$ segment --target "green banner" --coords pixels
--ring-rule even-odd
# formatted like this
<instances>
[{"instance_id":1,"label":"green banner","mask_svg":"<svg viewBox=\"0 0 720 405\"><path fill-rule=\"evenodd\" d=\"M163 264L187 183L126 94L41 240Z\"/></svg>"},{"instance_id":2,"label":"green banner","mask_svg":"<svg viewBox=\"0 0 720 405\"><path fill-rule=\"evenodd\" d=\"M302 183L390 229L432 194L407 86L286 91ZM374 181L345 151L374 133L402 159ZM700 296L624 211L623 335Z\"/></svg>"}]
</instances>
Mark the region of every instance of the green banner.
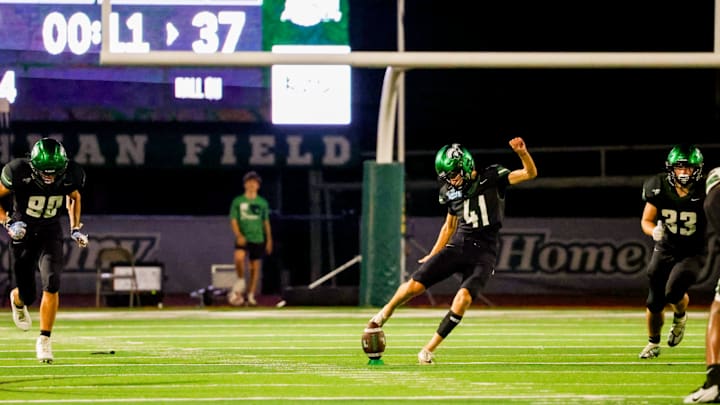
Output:
<instances>
[{"instance_id":1,"label":"green banner","mask_svg":"<svg viewBox=\"0 0 720 405\"><path fill-rule=\"evenodd\" d=\"M270 51L273 45L349 45L349 0L343 0L316 2L312 3L305 0L263 0L263 49Z\"/></svg>"}]
</instances>

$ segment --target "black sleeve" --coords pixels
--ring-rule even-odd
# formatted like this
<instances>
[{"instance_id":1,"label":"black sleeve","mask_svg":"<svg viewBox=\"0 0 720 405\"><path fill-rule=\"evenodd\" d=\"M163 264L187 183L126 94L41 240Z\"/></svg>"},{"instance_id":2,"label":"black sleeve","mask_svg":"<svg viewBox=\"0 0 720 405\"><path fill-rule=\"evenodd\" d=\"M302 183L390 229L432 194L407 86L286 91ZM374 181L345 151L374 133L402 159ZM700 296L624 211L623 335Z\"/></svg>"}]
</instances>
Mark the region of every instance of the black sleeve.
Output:
<instances>
[{"instance_id":1,"label":"black sleeve","mask_svg":"<svg viewBox=\"0 0 720 405\"><path fill-rule=\"evenodd\" d=\"M23 177L24 169L23 163L23 159L17 158L12 160L5 165L2 170L2 174L0 177L0 181L4 186L10 190L13 190L18 183L19 179ZM29 166L25 169L29 171ZM27 172L26 175L30 175Z\"/></svg>"},{"instance_id":2,"label":"black sleeve","mask_svg":"<svg viewBox=\"0 0 720 405\"><path fill-rule=\"evenodd\" d=\"M70 161L68 165L66 176L66 181L73 184L74 188L80 191L84 188L86 179L85 173L82 167L74 162Z\"/></svg>"},{"instance_id":3,"label":"black sleeve","mask_svg":"<svg viewBox=\"0 0 720 405\"><path fill-rule=\"evenodd\" d=\"M643 201L650 203L654 205L657 205L656 201L660 195L662 190L661 177L659 176L653 176L645 181L643 185L643 189L642 196Z\"/></svg>"}]
</instances>

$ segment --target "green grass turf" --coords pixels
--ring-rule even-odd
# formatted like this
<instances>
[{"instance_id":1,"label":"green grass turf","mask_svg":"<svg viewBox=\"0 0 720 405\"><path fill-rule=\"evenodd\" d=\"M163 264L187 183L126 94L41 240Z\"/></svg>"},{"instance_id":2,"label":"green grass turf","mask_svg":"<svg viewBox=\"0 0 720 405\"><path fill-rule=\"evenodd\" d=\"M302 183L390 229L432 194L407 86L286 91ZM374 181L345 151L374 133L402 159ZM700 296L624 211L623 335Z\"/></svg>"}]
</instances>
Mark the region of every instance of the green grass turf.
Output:
<instances>
[{"instance_id":1,"label":"green grass turf","mask_svg":"<svg viewBox=\"0 0 720 405\"><path fill-rule=\"evenodd\" d=\"M472 309L436 353L437 365L419 366L415 355L434 332L446 309L400 308L384 328L388 345L381 366L371 366L361 349L360 336L367 321L377 308L286 308L278 309L216 309L61 310L53 334L55 362L49 366L35 361L34 344L37 334L37 312L31 312L35 322L30 333L15 329L9 312L0 326L0 404L119 403L145 402L154 404L171 403L213 404L239 402L248 403L375 403L598 404L676 404L704 381L704 348L707 311L690 312L685 340L677 348L668 348L663 340L661 357L651 360L637 359L646 342L644 307L633 310L564 310ZM663 333L664 339L671 321L669 313ZM116 354L92 354L114 350Z\"/></svg>"}]
</instances>

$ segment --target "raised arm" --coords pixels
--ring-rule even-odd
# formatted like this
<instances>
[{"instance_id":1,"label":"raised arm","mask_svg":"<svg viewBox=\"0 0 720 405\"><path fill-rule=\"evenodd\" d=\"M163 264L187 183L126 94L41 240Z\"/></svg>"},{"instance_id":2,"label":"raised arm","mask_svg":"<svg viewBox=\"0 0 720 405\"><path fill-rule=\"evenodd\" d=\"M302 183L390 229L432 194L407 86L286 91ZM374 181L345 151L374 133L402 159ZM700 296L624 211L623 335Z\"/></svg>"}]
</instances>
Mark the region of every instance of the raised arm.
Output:
<instances>
[{"instance_id":1,"label":"raised arm","mask_svg":"<svg viewBox=\"0 0 720 405\"><path fill-rule=\"evenodd\" d=\"M509 173L508 180L510 184L517 184L537 177L537 169L523 139L519 137L517 137L510 140L509 143L514 152L518 155L524 168L515 170Z\"/></svg>"}]
</instances>

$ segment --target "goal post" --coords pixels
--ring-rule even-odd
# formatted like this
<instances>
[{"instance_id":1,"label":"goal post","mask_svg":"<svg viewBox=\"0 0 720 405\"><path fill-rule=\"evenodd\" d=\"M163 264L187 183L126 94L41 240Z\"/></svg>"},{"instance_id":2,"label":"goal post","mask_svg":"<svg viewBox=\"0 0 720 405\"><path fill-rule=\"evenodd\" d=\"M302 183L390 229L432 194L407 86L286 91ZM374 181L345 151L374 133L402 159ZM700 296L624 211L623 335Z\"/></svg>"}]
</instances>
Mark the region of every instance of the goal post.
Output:
<instances>
[{"instance_id":1,"label":"goal post","mask_svg":"<svg viewBox=\"0 0 720 405\"><path fill-rule=\"evenodd\" d=\"M720 24L715 24L715 52L431 52L355 51L338 54L306 53L276 53L265 51L199 54L191 51L152 51L141 53L111 52L110 39L111 0L102 0L101 21L102 37L99 65L136 66L223 67L269 67L275 65L347 65L357 68L371 68L386 69L378 119L376 160L364 162L363 183L361 253L362 261L360 305L383 305L389 298L403 277L402 249L404 205L404 168L402 162L396 162L393 153L395 134L399 79L404 71L414 69L614 69L720 69ZM716 21L720 21L720 7L716 7Z\"/></svg>"}]
</instances>

